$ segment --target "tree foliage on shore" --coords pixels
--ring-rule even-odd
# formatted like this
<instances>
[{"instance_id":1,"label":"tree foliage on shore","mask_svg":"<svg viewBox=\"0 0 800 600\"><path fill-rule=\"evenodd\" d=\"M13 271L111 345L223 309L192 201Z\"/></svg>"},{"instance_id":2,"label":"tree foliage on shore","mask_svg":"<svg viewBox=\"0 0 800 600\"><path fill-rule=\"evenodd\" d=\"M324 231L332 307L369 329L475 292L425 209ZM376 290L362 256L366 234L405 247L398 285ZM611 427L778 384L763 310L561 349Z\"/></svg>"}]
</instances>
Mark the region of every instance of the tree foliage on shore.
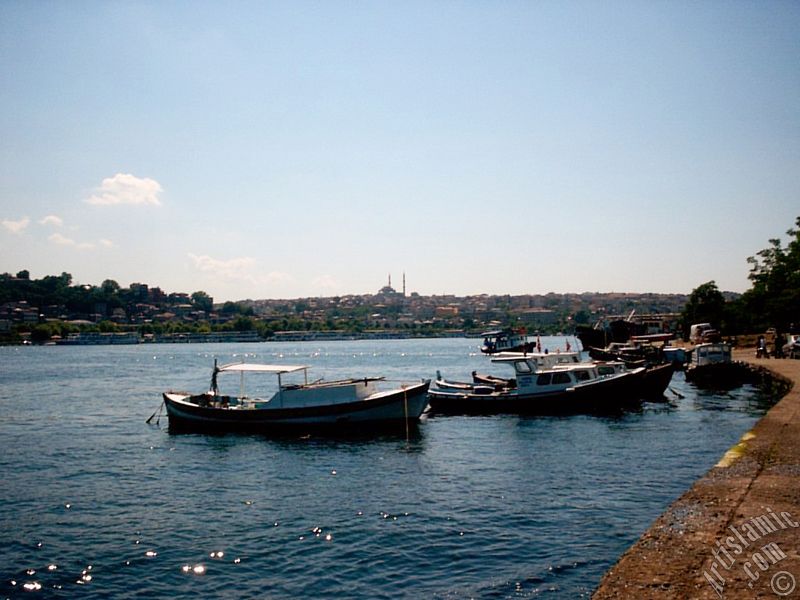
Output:
<instances>
[{"instance_id":1,"label":"tree foliage on shore","mask_svg":"<svg viewBox=\"0 0 800 600\"><path fill-rule=\"evenodd\" d=\"M748 259L750 266L749 278L753 287L741 297L742 308L753 320L752 325L759 329L771 326L776 327L780 331L786 331L800 327L800 217L797 217L794 228L789 229L786 233L790 240L784 247L778 238L769 239L769 246Z\"/></svg>"},{"instance_id":2,"label":"tree foliage on shore","mask_svg":"<svg viewBox=\"0 0 800 600\"><path fill-rule=\"evenodd\" d=\"M692 291L682 315L684 334L688 335L690 326L695 323L709 323L720 331L726 328L726 302L722 292L718 289L716 282L712 280L699 286Z\"/></svg>"},{"instance_id":3,"label":"tree foliage on shore","mask_svg":"<svg viewBox=\"0 0 800 600\"><path fill-rule=\"evenodd\" d=\"M736 300L726 301L713 279L693 289L683 311L683 323L686 334L692 323L709 322L725 335L762 332L773 326L781 332L800 333L800 217L796 218L795 227L786 231L789 239L785 246L778 238L769 240L769 246L748 259L752 287ZM282 313L267 319L258 317L252 307L244 303L227 302L217 309L219 314L227 317L224 323L210 323L204 320L188 321L178 319L165 322L148 322L123 327L137 329L143 334L207 332L212 331L257 331L265 338L280 330L334 330L358 332L366 328L375 306L366 305L350 308L345 312L338 308L313 321L302 314L309 306L299 301ZM129 312L141 299L135 290L123 288L114 280L104 280L100 286L72 285L72 276L68 273L47 276L38 280L31 279L28 271L24 270L14 275L0 273L0 304L26 301L32 308L63 307L67 313L90 315L101 305L107 318L117 307ZM117 331L118 325L110 320L76 326L63 320L50 318L38 323L16 325L12 331L0 335L7 342L18 338L18 333L32 334L34 341L44 341L55 335L63 336L75 331ZM210 314L213 309L212 299L203 291L192 293L189 300L195 309ZM403 329L434 333L446 325L437 321L420 326L404 324ZM587 322L589 314L578 310L573 322ZM387 314L400 312L400 306L383 306L381 310ZM176 294L176 302L187 302L186 295ZM472 318L464 321L464 328L474 325Z\"/></svg>"},{"instance_id":4,"label":"tree foliage on shore","mask_svg":"<svg viewBox=\"0 0 800 600\"><path fill-rule=\"evenodd\" d=\"M31 279L28 270L23 270L14 275L7 273L0 274L0 304L25 301L31 306L41 308L49 306L63 307L67 312L89 314L95 312L98 305L103 305L109 314L116 308L126 308L135 303L142 301L137 292L129 288L123 288L115 280L106 279L99 286L89 285L72 285L72 275L64 272L59 276L48 275L40 279ZM210 311L212 307L212 300L205 292L199 291L191 294L191 302L197 309Z\"/></svg>"},{"instance_id":5,"label":"tree foliage on shore","mask_svg":"<svg viewBox=\"0 0 800 600\"><path fill-rule=\"evenodd\" d=\"M794 228L787 230L788 242L784 246L779 238L770 239L768 247L747 259L750 269L748 277L753 286L735 301L726 303L713 280L703 284L694 289L683 312L685 332L692 323L708 322L727 335L764 332L767 328L774 327L780 332L800 333L800 217L797 217Z\"/></svg>"}]
</instances>

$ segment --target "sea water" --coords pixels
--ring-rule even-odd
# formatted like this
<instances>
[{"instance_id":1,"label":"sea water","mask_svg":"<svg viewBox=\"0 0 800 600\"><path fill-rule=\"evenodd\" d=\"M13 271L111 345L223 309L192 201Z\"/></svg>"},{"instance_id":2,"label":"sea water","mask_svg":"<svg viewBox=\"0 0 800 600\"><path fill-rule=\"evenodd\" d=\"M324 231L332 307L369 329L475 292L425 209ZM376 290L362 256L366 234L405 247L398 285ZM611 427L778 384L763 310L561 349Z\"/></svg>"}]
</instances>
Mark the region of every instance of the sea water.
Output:
<instances>
[{"instance_id":1,"label":"sea water","mask_svg":"<svg viewBox=\"0 0 800 600\"><path fill-rule=\"evenodd\" d=\"M478 352L475 338L329 342L0 348L0 594L4 597L81 598L539 598L587 598L605 572L667 506L705 472L756 422L771 402L749 386L721 395L700 393L676 373L663 402L644 404L641 410L603 417L434 416L407 431L373 432L367 427L349 436L221 434L170 434L166 415L159 416L161 393L171 388L199 392L208 388L213 360L311 365L310 379L385 375L390 381L434 378L437 370L451 379L468 379L472 370L505 374ZM565 338L542 338L551 351L565 349Z\"/></svg>"}]
</instances>

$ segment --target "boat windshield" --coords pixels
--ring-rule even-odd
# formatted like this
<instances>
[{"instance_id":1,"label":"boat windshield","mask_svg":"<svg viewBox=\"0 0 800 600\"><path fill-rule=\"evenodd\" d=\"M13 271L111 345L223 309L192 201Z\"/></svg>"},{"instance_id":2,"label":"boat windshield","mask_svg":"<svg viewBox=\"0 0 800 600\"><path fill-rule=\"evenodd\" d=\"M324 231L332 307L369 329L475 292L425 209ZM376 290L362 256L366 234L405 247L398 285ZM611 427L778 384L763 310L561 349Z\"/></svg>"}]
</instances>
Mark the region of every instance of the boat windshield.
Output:
<instances>
[{"instance_id":1,"label":"boat windshield","mask_svg":"<svg viewBox=\"0 0 800 600\"><path fill-rule=\"evenodd\" d=\"M531 365L528 361L516 361L514 364L516 372L523 374L527 374L533 372Z\"/></svg>"}]
</instances>

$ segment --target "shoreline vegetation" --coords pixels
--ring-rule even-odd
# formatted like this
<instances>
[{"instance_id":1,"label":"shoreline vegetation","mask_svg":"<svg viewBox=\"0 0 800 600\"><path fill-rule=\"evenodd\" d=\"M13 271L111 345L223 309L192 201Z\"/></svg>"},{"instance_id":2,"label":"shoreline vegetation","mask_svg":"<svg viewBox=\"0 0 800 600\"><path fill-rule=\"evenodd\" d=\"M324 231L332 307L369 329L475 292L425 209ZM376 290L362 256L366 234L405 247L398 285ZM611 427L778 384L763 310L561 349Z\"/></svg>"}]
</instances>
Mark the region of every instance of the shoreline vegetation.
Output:
<instances>
[{"instance_id":1,"label":"shoreline vegetation","mask_svg":"<svg viewBox=\"0 0 800 600\"><path fill-rule=\"evenodd\" d=\"M399 292L387 285L374 294L286 300L251 300L217 303L205 292L169 293L143 283L133 283L124 288L114 281L106 280L99 286L73 285L70 273L33 280L26 270L15 274L0 274L0 343L134 343L138 341L287 341L327 339L379 339L456 337L478 337L485 331L510 327L532 334L549 335L574 332L577 324L590 324L613 315L656 313L670 316L675 322L688 297L683 294L585 293L581 294L436 296Z\"/></svg>"},{"instance_id":2,"label":"shoreline vegetation","mask_svg":"<svg viewBox=\"0 0 800 600\"><path fill-rule=\"evenodd\" d=\"M747 259L752 287L742 294L720 291L713 280L700 285L689 294L623 293L590 293L453 296L423 296L415 292L407 294L404 275L402 292L393 289L390 282L376 293L289 300L248 300L218 304L205 291L170 293L143 283L132 283L125 289L109 278L99 286L73 284L71 273L31 280L29 270L0 274L0 344L48 344L92 342L136 343L140 341L208 341L226 339L237 341L323 339L361 339L478 336L483 331L509 327L535 335L574 334L576 327L647 315L660 318L659 333L671 332L686 341L691 323L708 323L727 338L762 332L800 333L800 216L794 227L786 232L790 241L784 246L779 239L769 239L770 246Z\"/></svg>"}]
</instances>

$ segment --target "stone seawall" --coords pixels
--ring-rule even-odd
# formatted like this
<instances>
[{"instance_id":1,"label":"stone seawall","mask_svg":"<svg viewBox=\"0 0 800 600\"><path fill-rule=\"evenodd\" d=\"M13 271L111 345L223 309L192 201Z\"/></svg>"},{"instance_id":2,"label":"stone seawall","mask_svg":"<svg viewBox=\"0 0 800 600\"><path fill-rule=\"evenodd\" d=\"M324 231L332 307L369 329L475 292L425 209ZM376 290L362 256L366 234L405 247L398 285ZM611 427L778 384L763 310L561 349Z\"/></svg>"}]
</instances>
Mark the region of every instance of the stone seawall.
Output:
<instances>
[{"instance_id":1,"label":"stone seawall","mask_svg":"<svg viewBox=\"0 0 800 600\"><path fill-rule=\"evenodd\" d=\"M756 382L782 398L767 413L716 465L670 506L604 576L592 597L596 600L615 598L703 599L774 598L800 598L800 384L800 361L784 359L755 359L750 351L735 352L734 357Z\"/></svg>"}]
</instances>

